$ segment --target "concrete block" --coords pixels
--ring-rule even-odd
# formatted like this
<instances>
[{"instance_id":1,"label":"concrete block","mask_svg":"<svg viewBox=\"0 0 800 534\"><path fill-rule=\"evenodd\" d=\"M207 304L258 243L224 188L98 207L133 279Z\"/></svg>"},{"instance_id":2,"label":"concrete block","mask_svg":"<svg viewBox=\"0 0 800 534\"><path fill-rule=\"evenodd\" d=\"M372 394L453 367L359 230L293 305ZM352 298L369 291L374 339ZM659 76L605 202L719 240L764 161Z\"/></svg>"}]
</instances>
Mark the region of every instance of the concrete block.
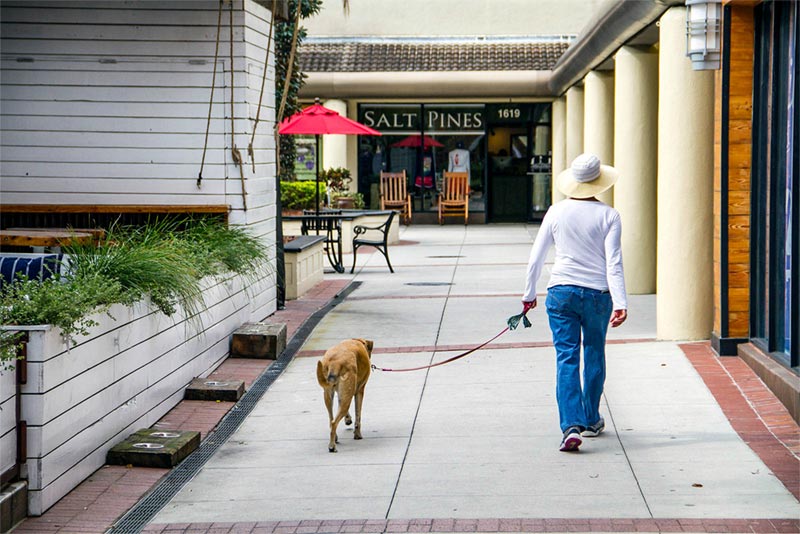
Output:
<instances>
[{"instance_id":1,"label":"concrete block","mask_svg":"<svg viewBox=\"0 0 800 534\"><path fill-rule=\"evenodd\" d=\"M10 531L18 523L27 517L27 482L23 481L19 481L8 485L0 494L0 533L5 533Z\"/></svg>"},{"instance_id":2,"label":"concrete block","mask_svg":"<svg viewBox=\"0 0 800 534\"><path fill-rule=\"evenodd\" d=\"M113 465L130 465L145 467L153 467L170 468L175 466L199 446L200 442L200 433L195 431L166 431L154 429L143 429L136 432L110 450L107 455L107 463Z\"/></svg>"},{"instance_id":3,"label":"concrete block","mask_svg":"<svg viewBox=\"0 0 800 534\"><path fill-rule=\"evenodd\" d=\"M263 323L246 323L234 332L231 345L231 356L236 357L276 359L286 347L286 325L282 323L271 324Z\"/></svg>"},{"instance_id":4,"label":"concrete block","mask_svg":"<svg viewBox=\"0 0 800 534\"><path fill-rule=\"evenodd\" d=\"M195 377L186 389L184 398L187 400L228 401L238 401L245 392L244 381L240 380L215 380Z\"/></svg>"}]
</instances>

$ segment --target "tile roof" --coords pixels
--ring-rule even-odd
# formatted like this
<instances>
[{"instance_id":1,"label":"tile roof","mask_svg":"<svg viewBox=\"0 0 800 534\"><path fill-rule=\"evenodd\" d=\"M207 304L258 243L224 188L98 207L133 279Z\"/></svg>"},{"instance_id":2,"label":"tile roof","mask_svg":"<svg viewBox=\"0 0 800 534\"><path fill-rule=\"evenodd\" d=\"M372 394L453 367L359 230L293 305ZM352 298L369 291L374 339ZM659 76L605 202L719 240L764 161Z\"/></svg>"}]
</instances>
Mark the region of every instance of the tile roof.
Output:
<instances>
[{"instance_id":1,"label":"tile roof","mask_svg":"<svg viewBox=\"0 0 800 534\"><path fill-rule=\"evenodd\" d=\"M483 71L506 70L512 71L551 70L559 58L570 45L567 39L538 41L498 40L487 42L479 40L467 41L403 40L331 40L310 38L301 44L298 55L303 72L382 72L405 71Z\"/></svg>"}]
</instances>

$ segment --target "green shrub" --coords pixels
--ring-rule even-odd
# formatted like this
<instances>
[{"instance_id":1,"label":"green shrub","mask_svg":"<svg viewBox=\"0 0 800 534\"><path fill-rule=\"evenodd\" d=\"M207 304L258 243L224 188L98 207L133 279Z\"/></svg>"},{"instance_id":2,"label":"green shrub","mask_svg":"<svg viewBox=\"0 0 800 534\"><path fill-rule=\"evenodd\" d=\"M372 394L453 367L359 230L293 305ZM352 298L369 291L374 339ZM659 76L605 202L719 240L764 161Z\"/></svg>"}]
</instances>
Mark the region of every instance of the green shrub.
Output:
<instances>
[{"instance_id":1,"label":"green shrub","mask_svg":"<svg viewBox=\"0 0 800 534\"><path fill-rule=\"evenodd\" d=\"M283 209L292 210L314 209L316 200L315 186L317 185L317 181L295 181L291 182L281 182L281 203ZM321 181L319 184L319 193L320 203L325 197L325 186Z\"/></svg>"},{"instance_id":2,"label":"green shrub","mask_svg":"<svg viewBox=\"0 0 800 534\"><path fill-rule=\"evenodd\" d=\"M0 293L0 325L36 325L51 324L61 329L65 339L70 340L75 334L86 335L89 328L98 324L89 317L94 313L107 311L111 304L117 302L130 303L130 296L117 281L99 274L90 276L76 276L68 278L57 276L43 280L30 280L25 277L17 278L12 284L4 284ZM23 334L7 331L0 334L0 369L8 367L8 362L16 358L16 349Z\"/></svg>"},{"instance_id":3,"label":"green shrub","mask_svg":"<svg viewBox=\"0 0 800 534\"><path fill-rule=\"evenodd\" d=\"M219 221L192 218L171 221L157 220L142 227L114 226L108 230L105 241L96 246L92 244L65 247L64 251L69 259L64 268L68 274L41 281L20 279L0 287L0 325L20 325L51 324L60 328L68 340L76 333L85 334L95 323L89 318L93 313L106 311L113 302L130 305L147 297L164 314L172 316L180 306L191 320L199 311L202 300L201 280L205 277L237 273L251 280L259 278L268 271L268 248L243 228L230 227ZM3 332L0 336L0 363L13 359L20 334Z\"/></svg>"}]
</instances>

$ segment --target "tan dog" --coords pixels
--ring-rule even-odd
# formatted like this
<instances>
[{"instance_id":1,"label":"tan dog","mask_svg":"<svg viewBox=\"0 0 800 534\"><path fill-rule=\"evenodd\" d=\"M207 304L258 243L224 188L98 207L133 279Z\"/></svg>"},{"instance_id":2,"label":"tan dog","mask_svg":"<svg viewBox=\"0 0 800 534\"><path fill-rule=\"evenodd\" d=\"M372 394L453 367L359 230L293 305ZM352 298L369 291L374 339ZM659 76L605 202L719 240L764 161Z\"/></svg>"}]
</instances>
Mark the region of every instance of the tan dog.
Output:
<instances>
[{"instance_id":1,"label":"tan dog","mask_svg":"<svg viewBox=\"0 0 800 534\"><path fill-rule=\"evenodd\" d=\"M330 431L329 452L336 452L337 434L337 426L343 417L348 425L352 423L349 413L350 402L355 396L355 416L354 439L362 439L361 428L361 413L363 402L364 390L370 375L370 359L373 346L373 341L362 339L351 339L342 342L326 351L323 357L317 364L317 378L320 385L324 390L324 398L330 421ZM334 393L338 394L339 404L338 412L335 419L333 413L333 401Z\"/></svg>"}]
</instances>

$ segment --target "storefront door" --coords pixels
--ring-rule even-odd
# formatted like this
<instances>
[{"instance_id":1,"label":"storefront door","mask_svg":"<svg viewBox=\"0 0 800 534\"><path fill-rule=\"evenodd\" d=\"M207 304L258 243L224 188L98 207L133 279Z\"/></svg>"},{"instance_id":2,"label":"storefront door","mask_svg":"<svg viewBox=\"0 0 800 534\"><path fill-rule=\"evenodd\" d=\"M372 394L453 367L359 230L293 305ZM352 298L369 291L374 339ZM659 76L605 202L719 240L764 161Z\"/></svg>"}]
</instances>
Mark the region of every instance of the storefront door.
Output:
<instances>
[{"instance_id":1,"label":"storefront door","mask_svg":"<svg viewBox=\"0 0 800 534\"><path fill-rule=\"evenodd\" d=\"M550 104L487 104L487 152L489 197L488 202L488 217L490 222L526 222L540 219L550 204L549 185L549 163L550 143L549 130Z\"/></svg>"}]
</instances>

